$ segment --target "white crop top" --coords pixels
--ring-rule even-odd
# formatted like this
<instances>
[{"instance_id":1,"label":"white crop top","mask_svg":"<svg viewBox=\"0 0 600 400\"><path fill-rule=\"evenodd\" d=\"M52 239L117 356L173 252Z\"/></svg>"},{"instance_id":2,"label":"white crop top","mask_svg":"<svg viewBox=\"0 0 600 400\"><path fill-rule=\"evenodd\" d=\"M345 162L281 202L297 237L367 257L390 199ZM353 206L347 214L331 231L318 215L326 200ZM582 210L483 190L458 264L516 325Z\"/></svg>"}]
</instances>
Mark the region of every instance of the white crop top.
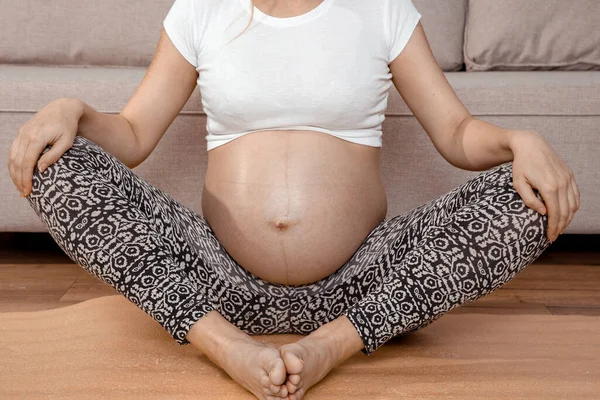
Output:
<instances>
[{"instance_id":1,"label":"white crop top","mask_svg":"<svg viewBox=\"0 0 600 400\"><path fill-rule=\"evenodd\" d=\"M409 40L421 16L410 0L324 0L314 9L299 16L287 18L271 17L255 7L252 25L240 35L250 20L251 0L175 0L163 23L166 33L184 58L196 67L203 108L207 116L207 152L246 134L266 130L308 130L319 131L355 143L376 147L382 147L382 130L389 90L392 84L389 63L399 55Z\"/></svg>"}]
</instances>

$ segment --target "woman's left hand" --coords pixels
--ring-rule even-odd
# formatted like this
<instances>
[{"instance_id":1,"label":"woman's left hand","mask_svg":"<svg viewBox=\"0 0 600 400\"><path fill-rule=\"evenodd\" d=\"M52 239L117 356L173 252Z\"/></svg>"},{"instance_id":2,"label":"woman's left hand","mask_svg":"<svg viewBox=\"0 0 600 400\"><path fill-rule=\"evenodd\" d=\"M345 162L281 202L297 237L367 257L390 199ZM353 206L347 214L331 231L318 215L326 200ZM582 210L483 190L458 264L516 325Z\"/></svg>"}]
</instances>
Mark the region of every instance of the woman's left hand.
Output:
<instances>
[{"instance_id":1,"label":"woman's left hand","mask_svg":"<svg viewBox=\"0 0 600 400\"><path fill-rule=\"evenodd\" d=\"M541 213L548 213L548 222L547 237L552 243L573 219L574 213L580 208L580 193L573 172L541 135L534 131L511 131L512 136L510 146L513 153L513 186L527 206ZM533 188L538 189L543 199L544 203L534 194Z\"/></svg>"}]
</instances>

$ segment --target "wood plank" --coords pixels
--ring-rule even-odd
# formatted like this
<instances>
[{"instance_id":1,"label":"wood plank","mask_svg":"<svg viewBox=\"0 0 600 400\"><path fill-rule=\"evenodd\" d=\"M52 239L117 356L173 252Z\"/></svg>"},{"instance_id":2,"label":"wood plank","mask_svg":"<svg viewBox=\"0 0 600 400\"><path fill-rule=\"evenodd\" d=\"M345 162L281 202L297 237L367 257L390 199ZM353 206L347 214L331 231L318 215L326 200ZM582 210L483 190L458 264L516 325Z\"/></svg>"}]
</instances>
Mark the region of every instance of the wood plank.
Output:
<instances>
[{"instance_id":1,"label":"wood plank","mask_svg":"<svg viewBox=\"0 0 600 400\"><path fill-rule=\"evenodd\" d=\"M83 268L75 264L56 264L34 263L27 264L10 263L6 264L0 264L0 280L8 279L31 278L38 278L43 280L48 277L61 278L77 278L87 276L94 277L83 269Z\"/></svg>"},{"instance_id":2,"label":"wood plank","mask_svg":"<svg viewBox=\"0 0 600 400\"><path fill-rule=\"evenodd\" d=\"M529 290L499 289L477 300L476 302L478 306L498 306L502 303L502 307L508 307L522 303L539 304L547 306L567 306L590 307L600 307L600 291L594 290Z\"/></svg>"},{"instance_id":3,"label":"wood plank","mask_svg":"<svg viewBox=\"0 0 600 400\"><path fill-rule=\"evenodd\" d=\"M566 307L550 306L546 308L548 308L550 312L554 315L579 315L596 316L600 316L600 307Z\"/></svg>"},{"instance_id":4,"label":"wood plank","mask_svg":"<svg viewBox=\"0 0 600 400\"><path fill-rule=\"evenodd\" d=\"M506 289L532 289L545 290L549 289L558 290L595 290L600 291L600 266L588 265L560 264L555 265L547 264L534 264L525 268L510 281L501 288Z\"/></svg>"},{"instance_id":5,"label":"wood plank","mask_svg":"<svg viewBox=\"0 0 600 400\"><path fill-rule=\"evenodd\" d=\"M91 281L88 279L77 279L58 301L65 303L75 303L91 299L108 295L119 295L118 291L111 286L97 279L95 281Z\"/></svg>"},{"instance_id":6,"label":"wood plank","mask_svg":"<svg viewBox=\"0 0 600 400\"><path fill-rule=\"evenodd\" d=\"M492 307L476 306L478 307L462 305L456 308L446 314L484 314L507 315L525 315L529 314L534 315L548 315L552 314L548 308L543 305L535 305L536 307ZM578 315L576 312L570 315ZM596 309L600 311L600 308Z\"/></svg>"},{"instance_id":7,"label":"wood plank","mask_svg":"<svg viewBox=\"0 0 600 400\"><path fill-rule=\"evenodd\" d=\"M86 272L80 267L74 264L0 264L0 312L19 311L33 311L63 307L68 304L74 304L59 301L79 277L86 277L95 278Z\"/></svg>"},{"instance_id":8,"label":"wood plank","mask_svg":"<svg viewBox=\"0 0 600 400\"><path fill-rule=\"evenodd\" d=\"M9 280L0 278L0 303L32 302L49 301L59 300L76 280L75 278L56 277L32 277L21 276Z\"/></svg>"},{"instance_id":9,"label":"wood plank","mask_svg":"<svg viewBox=\"0 0 600 400\"><path fill-rule=\"evenodd\" d=\"M41 311L61 308L79 303L80 302L64 302L54 299L45 299L29 299L21 301L16 299L14 302L7 302L0 299L0 313L13 312L28 312Z\"/></svg>"}]
</instances>

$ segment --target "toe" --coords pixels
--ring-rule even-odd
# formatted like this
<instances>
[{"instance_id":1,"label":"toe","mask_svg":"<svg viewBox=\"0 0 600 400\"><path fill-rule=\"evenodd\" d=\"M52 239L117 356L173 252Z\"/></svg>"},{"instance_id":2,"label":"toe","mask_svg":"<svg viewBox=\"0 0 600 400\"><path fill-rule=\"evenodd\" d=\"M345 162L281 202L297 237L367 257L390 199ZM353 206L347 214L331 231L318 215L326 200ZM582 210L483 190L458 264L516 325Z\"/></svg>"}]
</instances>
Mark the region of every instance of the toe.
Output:
<instances>
[{"instance_id":1,"label":"toe","mask_svg":"<svg viewBox=\"0 0 600 400\"><path fill-rule=\"evenodd\" d=\"M286 387L288 391L290 394L294 394L295 393L297 389L296 385L292 384L289 382L287 382L286 385Z\"/></svg>"},{"instance_id":2,"label":"toe","mask_svg":"<svg viewBox=\"0 0 600 400\"><path fill-rule=\"evenodd\" d=\"M279 396L282 398L287 398L288 394L288 390L286 386L284 385L281 386L281 391L279 392Z\"/></svg>"},{"instance_id":3,"label":"toe","mask_svg":"<svg viewBox=\"0 0 600 400\"><path fill-rule=\"evenodd\" d=\"M277 385L275 385L271 384L269 387L270 391L274 394L279 394L281 390L281 386Z\"/></svg>"},{"instance_id":4,"label":"toe","mask_svg":"<svg viewBox=\"0 0 600 400\"><path fill-rule=\"evenodd\" d=\"M282 352L282 358L285 364L286 369L289 374L298 374L302 371L304 367L304 363L299 354L292 350L286 350Z\"/></svg>"},{"instance_id":5,"label":"toe","mask_svg":"<svg viewBox=\"0 0 600 400\"><path fill-rule=\"evenodd\" d=\"M293 374L288 377L288 381L294 385L298 385L299 384L301 380L301 376L297 374Z\"/></svg>"},{"instance_id":6,"label":"toe","mask_svg":"<svg viewBox=\"0 0 600 400\"><path fill-rule=\"evenodd\" d=\"M302 400L304 397L304 389L299 389L297 392L292 395L290 395L289 400Z\"/></svg>"},{"instance_id":7,"label":"toe","mask_svg":"<svg viewBox=\"0 0 600 400\"><path fill-rule=\"evenodd\" d=\"M272 385L278 386L283 384L286 380L287 373L285 364L283 359L279 358L273 362L272 367L269 374L270 380Z\"/></svg>"},{"instance_id":8,"label":"toe","mask_svg":"<svg viewBox=\"0 0 600 400\"><path fill-rule=\"evenodd\" d=\"M266 372L261 378L260 380L261 384L264 388L269 388L271 384L271 380L270 380L269 376L266 375Z\"/></svg>"}]
</instances>

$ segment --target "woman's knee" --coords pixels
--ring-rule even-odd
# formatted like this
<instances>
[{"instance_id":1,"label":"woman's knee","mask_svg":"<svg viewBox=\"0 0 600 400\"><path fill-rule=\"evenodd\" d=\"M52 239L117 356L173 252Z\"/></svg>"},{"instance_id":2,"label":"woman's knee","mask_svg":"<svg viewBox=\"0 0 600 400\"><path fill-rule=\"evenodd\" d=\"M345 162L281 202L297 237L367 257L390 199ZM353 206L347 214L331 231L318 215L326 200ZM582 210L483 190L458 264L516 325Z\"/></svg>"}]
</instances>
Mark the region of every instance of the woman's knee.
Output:
<instances>
[{"instance_id":1,"label":"woman's knee","mask_svg":"<svg viewBox=\"0 0 600 400\"><path fill-rule=\"evenodd\" d=\"M87 175L96 174L98 166L102 164L102 160L97 159L103 156L103 150L90 140L80 136L76 136L71 147L64 152L55 162L51 164L41 173L37 167L34 168L32 180L32 194L39 193L56 184L61 185L61 191L64 192L70 190L69 182L75 179L81 179ZM42 155L51 149L50 144L42 151Z\"/></svg>"},{"instance_id":2,"label":"woman's knee","mask_svg":"<svg viewBox=\"0 0 600 400\"><path fill-rule=\"evenodd\" d=\"M513 165L512 161L510 161L496 166L490 169L484 174L485 186L488 189L493 188L497 190L508 190L514 186L512 185L513 179Z\"/></svg>"},{"instance_id":3,"label":"woman's knee","mask_svg":"<svg viewBox=\"0 0 600 400\"><path fill-rule=\"evenodd\" d=\"M79 208L74 204L81 200L73 197L81 197L82 193L81 188L94 181L93 175L97 173L94 169L94 163L89 153L94 150L89 140L77 136L71 148L61 155L58 160L51 164L41 173L36 165L32 174L31 191L27 198L30 205L42 220L48 224L50 223L49 216L54 214L60 221L69 219L67 210L62 206L63 204L74 210ZM42 155L52 147L48 146L42 151Z\"/></svg>"},{"instance_id":4,"label":"woman's knee","mask_svg":"<svg viewBox=\"0 0 600 400\"><path fill-rule=\"evenodd\" d=\"M513 181L513 162L507 162L493 168L486 173L485 178L485 189L484 193L494 196L496 205L500 206L504 205L507 207L502 207L504 212L509 212L513 214L520 213L529 213L533 210L525 204L519 192L515 189ZM538 198L543 200L537 189L533 188L533 192Z\"/></svg>"},{"instance_id":5,"label":"woman's knee","mask_svg":"<svg viewBox=\"0 0 600 400\"><path fill-rule=\"evenodd\" d=\"M535 259L550 243L547 238L548 214L542 214L527 205L524 201L520 193L514 188L513 181L513 162L507 162L494 168L487 174L486 179L489 185L487 189L493 197L491 205L501 216L499 216L502 220L511 221L515 224L512 228L518 230L517 236L522 240L526 255L532 255ZM532 188L533 192L539 199L543 201L542 196L536 188Z\"/></svg>"}]
</instances>

